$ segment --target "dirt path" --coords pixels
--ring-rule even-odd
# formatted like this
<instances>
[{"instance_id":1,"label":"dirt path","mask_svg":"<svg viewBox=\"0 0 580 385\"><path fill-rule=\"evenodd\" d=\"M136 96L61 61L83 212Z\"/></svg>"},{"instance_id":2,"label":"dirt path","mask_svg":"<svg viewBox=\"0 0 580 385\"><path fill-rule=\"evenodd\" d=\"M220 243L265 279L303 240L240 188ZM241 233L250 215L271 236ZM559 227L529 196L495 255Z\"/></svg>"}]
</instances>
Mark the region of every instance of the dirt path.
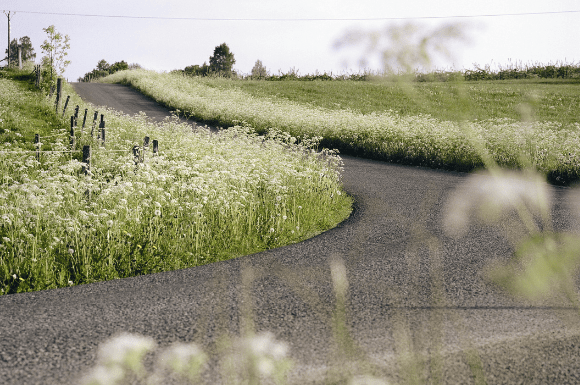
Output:
<instances>
[{"instance_id":1,"label":"dirt path","mask_svg":"<svg viewBox=\"0 0 580 385\"><path fill-rule=\"evenodd\" d=\"M296 365L291 377L293 383L302 384L321 381L334 357L331 317L335 302L330 276L329 260L337 256L344 260L349 283L347 320L354 340L375 366L375 370L393 383L397 382L395 352L400 352L404 336L410 335L415 349L425 351L437 349L437 335L442 335L444 366L441 371L445 383L473 383L466 352L476 347L488 383L580 383L580 335L569 320L577 316L574 310L562 304L547 303L540 306L514 300L498 292L483 279L482 273L487 261L510 254L509 246L496 231L489 229L471 231L465 238L454 240L444 236L440 227L442 207L448 193L464 178L465 174L402 166L345 156L343 180L346 188L357 200L356 210L348 220L336 228L304 242L216 264L170 272L41 292L0 296L0 382L19 384L74 384L82 371L93 365L97 346L115 333L125 331L153 337L161 346L177 341L195 341L207 347L223 332L238 333L243 306L251 306L256 331L270 330L280 339L288 342ZM144 107L146 101L138 94L120 85L78 84L74 86L83 98L118 108L129 114L139 112L126 106ZM435 304L432 294L432 256L426 247L425 236L435 236L440 242L439 255L446 301ZM554 187L554 215L559 229L569 228L571 221L563 203L564 188ZM249 266L255 273L251 287L242 287L241 271ZM250 290L252 303L243 303L243 290ZM117 105L120 96L130 94L129 103ZM469 361L477 371L478 360ZM338 367L346 368L342 358Z\"/></svg>"}]
</instances>

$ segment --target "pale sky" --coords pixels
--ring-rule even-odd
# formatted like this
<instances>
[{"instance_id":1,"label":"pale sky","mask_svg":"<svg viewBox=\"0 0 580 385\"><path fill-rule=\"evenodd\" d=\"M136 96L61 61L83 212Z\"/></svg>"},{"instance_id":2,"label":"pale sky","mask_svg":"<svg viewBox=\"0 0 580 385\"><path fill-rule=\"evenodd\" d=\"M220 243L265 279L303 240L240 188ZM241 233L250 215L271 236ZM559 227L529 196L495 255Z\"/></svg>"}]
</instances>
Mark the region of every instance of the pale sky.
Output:
<instances>
[{"instance_id":1,"label":"pale sky","mask_svg":"<svg viewBox=\"0 0 580 385\"><path fill-rule=\"evenodd\" d=\"M389 26L411 22L433 28L445 23L459 22L467 24L469 41L451 46L454 56L452 62L438 63L442 68L473 69L473 63L505 66L514 62L546 64L560 62L580 64L580 12L554 13L565 11L580 11L580 0L493 0L479 1L453 0L410 0L400 1L356 0L246 0L101 0L97 1L61 0L0 0L0 10L11 10L11 39L29 35L37 55L37 62L43 56L40 46L46 38L43 28L54 25L59 32L70 35L71 45L68 58L71 62L64 75L71 82L92 70L101 58L110 63L123 60L157 71L169 71L209 61L215 47L225 42L236 57L235 70L248 74L258 58L271 73L287 72L293 67L301 74L320 72L355 72L359 71L357 54L333 48L333 44L350 29L381 30ZM0 13L0 49L3 57L7 46L7 17ZM448 16L479 16L458 18L442 18ZM110 17L84 16L80 15L101 15ZM401 20L370 20L396 18ZM479 15L504 15L483 17Z\"/></svg>"}]
</instances>

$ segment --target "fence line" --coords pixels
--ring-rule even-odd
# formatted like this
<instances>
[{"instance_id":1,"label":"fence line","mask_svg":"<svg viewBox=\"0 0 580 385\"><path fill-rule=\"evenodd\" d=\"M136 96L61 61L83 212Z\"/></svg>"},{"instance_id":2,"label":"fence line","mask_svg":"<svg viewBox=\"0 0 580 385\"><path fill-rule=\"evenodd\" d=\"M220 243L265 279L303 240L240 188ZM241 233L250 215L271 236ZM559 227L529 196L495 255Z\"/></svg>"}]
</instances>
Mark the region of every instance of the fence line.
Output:
<instances>
[{"instance_id":1,"label":"fence line","mask_svg":"<svg viewBox=\"0 0 580 385\"><path fill-rule=\"evenodd\" d=\"M77 125L80 106L76 105L75 111L70 120L70 150L41 150L42 145L41 138L50 138L59 136L62 134L47 135L42 137L36 132L34 142L36 150L32 151L28 150L0 150L0 154L18 154L22 155L30 153L34 153L38 162L42 153L82 153L82 172L86 175L90 174L90 169L92 149L90 145L84 145L82 150L76 150L76 136L75 129ZM130 150L109 150L105 149L106 139L106 125L103 113L101 115L97 135L97 143L100 143L98 152L115 153L120 153L132 151L136 169L137 170L139 164L144 162L145 158L145 150L149 149L150 138L147 136L144 137L142 146L136 145ZM57 115L59 111L59 104L62 97L62 78L57 78L57 91L55 101L55 111ZM91 140L94 140L94 131L98 118L99 113L95 110L91 130ZM153 140L153 152L152 157L158 155L158 140ZM81 138L86 124L88 109L85 109L83 121L81 129ZM70 98L68 94L62 113L62 117L64 117ZM39 81L40 69L35 68L37 75L37 85ZM54 90L53 86L48 97L51 98ZM90 192L86 191L90 196Z\"/></svg>"},{"instance_id":2,"label":"fence line","mask_svg":"<svg viewBox=\"0 0 580 385\"><path fill-rule=\"evenodd\" d=\"M0 150L0 154L20 154L35 153L39 152L44 153L80 153L83 151L81 150L41 150L39 151L33 150L11 151ZM117 153L126 152L128 153L132 150L108 150L104 149L106 150L100 150L99 152L107 153L111 152L112 153Z\"/></svg>"}]
</instances>

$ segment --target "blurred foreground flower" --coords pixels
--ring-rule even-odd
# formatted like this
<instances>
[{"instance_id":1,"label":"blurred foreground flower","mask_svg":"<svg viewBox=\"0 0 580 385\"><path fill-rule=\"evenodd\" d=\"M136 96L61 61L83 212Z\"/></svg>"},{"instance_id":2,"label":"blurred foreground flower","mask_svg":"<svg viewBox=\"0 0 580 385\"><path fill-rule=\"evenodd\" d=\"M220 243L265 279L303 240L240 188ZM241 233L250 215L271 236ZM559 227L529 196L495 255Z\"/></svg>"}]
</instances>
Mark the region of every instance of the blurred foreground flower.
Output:
<instances>
[{"instance_id":1,"label":"blurred foreground flower","mask_svg":"<svg viewBox=\"0 0 580 385\"><path fill-rule=\"evenodd\" d=\"M551 202L551 189L543 177L530 171L520 172L497 170L492 174L473 174L450 195L444 219L444 229L448 235L457 236L464 235L470 226L476 223L487 225L499 225L504 228L506 237L511 240L515 250L511 259L504 262L496 262L488 268L488 278L512 294L532 299L550 295L556 292L563 293L575 306L579 304L574 282L580 263L580 236L573 234L553 232L550 218ZM568 196L570 209L580 211L580 194L573 192ZM538 227L538 219L543 227Z\"/></svg>"},{"instance_id":2,"label":"blurred foreground flower","mask_svg":"<svg viewBox=\"0 0 580 385\"><path fill-rule=\"evenodd\" d=\"M175 343L164 351L161 355L157 363L157 368L155 372L149 379L148 384L166 384L170 378L181 377L179 379L189 381L186 383L196 383L208 358L201 348L194 343L184 344L186 343Z\"/></svg>"},{"instance_id":3,"label":"blurred foreground flower","mask_svg":"<svg viewBox=\"0 0 580 385\"><path fill-rule=\"evenodd\" d=\"M529 232L534 232L538 229L533 217L540 217L546 226L549 219L549 204L551 196L549 186L543 177L534 173L529 173L506 171L498 171L494 174L486 173L479 173L470 175L465 182L452 193L448 202L444 219L443 226L446 233L451 236L463 236L468 230L470 225L477 224L498 224L515 214Z\"/></svg>"},{"instance_id":4,"label":"blurred foreground flower","mask_svg":"<svg viewBox=\"0 0 580 385\"><path fill-rule=\"evenodd\" d=\"M84 384L88 385L113 384L117 384L120 380L124 379L128 369L136 375L143 375L143 370L142 359L145 354L153 349L156 345L152 338L124 333L110 339L100 346L97 355L97 365L89 375L84 379Z\"/></svg>"},{"instance_id":5,"label":"blurred foreground flower","mask_svg":"<svg viewBox=\"0 0 580 385\"><path fill-rule=\"evenodd\" d=\"M256 335L243 338L234 343L232 353L225 361L230 373L232 383L241 383L258 384L262 378L270 378L274 379L276 383L284 383L286 376L292 365L291 361L286 358L288 351L288 347L286 343L277 341L271 332L264 332Z\"/></svg>"},{"instance_id":6,"label":"blurred foreground flower","mask_svg":"<svg viewBox=\"0 0 580 385\"><path fill-rule=\"evenodd\" d=\"M574 304L577 300L574 287L574 280L577 275L580 259L580 237L570 234L563 234L545 233L532 236L524 240L519 246L509 262L496 265L489 268L488 275L491 280L513 294L532 299L550 295L557 292L564 293Z\"/></svg>"},{"instance_id":7,"label":"blurred foreground flower","mask_svg":"<svg viewBox=\"0 0 580 385\"><path fill-rule=\"evenodd\" d=\"M388 382L382 379L376 377L370 376L357 376L359 377L354 377L349 383L349 385L388 385Z\"/></svg>"},{"instance_id":8,"label":"blurred foreground flower","mask_svg":"<svg viewBox=\"0 0 580 385\"><path fill-rule=\"evenodd\" d=\"M199 378L209 357L203 350L194 343L176 343L168 347L158 356L153 373L148 373L143 364L145 356L157 346L154 340L148 337L125 333L112 338L99 346L96 364L82 381L83 385L112 385L134 383L153 385L173 383L198 383ZM287 344L276 340L271 332L264 332L259 334L236 339L224 355L218 357L225 366L229 379L228 383L260 384L265 378L278 384L283 384L292 365L291 361L287 358L288 348Z\"/></svg>"}]
</instances>

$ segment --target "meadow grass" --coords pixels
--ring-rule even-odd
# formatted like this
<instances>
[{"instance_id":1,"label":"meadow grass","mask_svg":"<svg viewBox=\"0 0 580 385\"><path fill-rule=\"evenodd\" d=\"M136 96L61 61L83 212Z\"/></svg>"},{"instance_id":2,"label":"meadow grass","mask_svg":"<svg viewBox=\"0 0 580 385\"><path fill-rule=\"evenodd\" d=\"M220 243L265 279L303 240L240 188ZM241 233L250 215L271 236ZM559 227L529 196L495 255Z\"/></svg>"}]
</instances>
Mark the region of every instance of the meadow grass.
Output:
<instances>
[{"instance_id":1,"label":"meadow grass","mask_svg":"<svg viewBox=\"0 0 580 385\"><path fill-rule=\"evenodd\" d=\"M265 98L278 98L308 105L334 110L348 109L363 114L379 113L391 110L403 115L412 116L427 114L442 120L454 120L459 116L466 116L467 120L508 119L520 120L521 116L517 106L533 102L535 118L540 121L549 121L563 124L580 123L580 94L578 90L580 86L580 79L546 79L467 82L462 83L465 98L458 103L459 83L428 82L412 84L418 98L409 93L407 88L395 81L369 81L365 82L345 81L325 81L303 82L294 81L278 82L252 80L242 81L229 79L211 80L206 85L228 88L237 88L254 96ZM427 98L431 103L420 103Z\"/></svg>"},{"instance_id":2,"label":"meadow grass","mask_svg":"<svg viewBox=\"0 0 580 385\"><path fill-rule=\"evenodd\" d=\"M244 82L233 82L229 80L185 77L179 74L160 74L149 71L123 71L108 77L102 81L129 84L167 106L204 121L226 126L243 121L261 133L276 128L297 137L308 136L320 136L325 147L337 149L343 153L400 163L455 170L468 171L484 167L487 156L500 166L519 169L532 165L552 182L563 184L574 182L580 177L580 127L574 107L579 101L573 85L560 85L562 90L549 97L550 104L546 110L566 111L568 116L559 121L537 120L536 106L543 103L537 92L538 84L531 84L530 88L519 91L488 83L480 92L473 83L413 84L401 82L397 84L367 84L363 82L336 82L339 87L352 87L364 95L366 89L374 91L364 98L349 97L354 100L390 99L403 101L398 105L402 111L375 106L364 112L357 110L363 102L350 102L352 107L346 104L350 94L340 96L343 101L332 108L318 105L323 98L324 91L315 90L316 86L324 87L332 82L291 82L271 83L276 87L285 87L298 93L312 95L297 101L271 93L254 95L243 89ZM444 119L433 116L427 112L444 111L452 104L456 106L449 112L454 118ZM417 109L405 101L403 94L417 105L430 106ZM473 105L482 105L479 113L471 113ZM514 114L519 115L519 119L509 118ZM397 94L389 99L388 92ZM343 91L334 91L331 95L339 94ZM503 113L512 109L517 112Z\"/></svg>"},{"instance_id":3,"label":"meadow grass","mask_svg":"<svg viewBox=\"0 0 580 385\"><path fill-rule=\"evenodd\" d=\"M178 123L177 119L168 119L162 124L151 124L143 115L128 117L111 110L104 111L106 124L106 147L89 134L90 126L81 134L79 126L76 131L77 150L91 144L92 153L89 174L82 173L81 153L70 151L68 123L74 107L94 109L82 102L67 83L63 95L71 95L68 113L63 120L54 116L52 100L11 79L0 79L0 134L5 141L0 143L0 294L6 294L47 289L190 267L232 258L303 240L335 226L350 214L352 200L343 191L340 182L341 159L331 151L316 151L317 139L295 144L295 137L275 131L264 137L257 136L250 127L236 126L215 135L204 129L193 131L190 125ZM136 164L132 151L133 146L142 144L145 136L158 140L160 149L156 157L150 149L142 148L144 161ZM42 152L38 160L32 144L35 132L40 134Z\"/></svg>"}]
</instances>

